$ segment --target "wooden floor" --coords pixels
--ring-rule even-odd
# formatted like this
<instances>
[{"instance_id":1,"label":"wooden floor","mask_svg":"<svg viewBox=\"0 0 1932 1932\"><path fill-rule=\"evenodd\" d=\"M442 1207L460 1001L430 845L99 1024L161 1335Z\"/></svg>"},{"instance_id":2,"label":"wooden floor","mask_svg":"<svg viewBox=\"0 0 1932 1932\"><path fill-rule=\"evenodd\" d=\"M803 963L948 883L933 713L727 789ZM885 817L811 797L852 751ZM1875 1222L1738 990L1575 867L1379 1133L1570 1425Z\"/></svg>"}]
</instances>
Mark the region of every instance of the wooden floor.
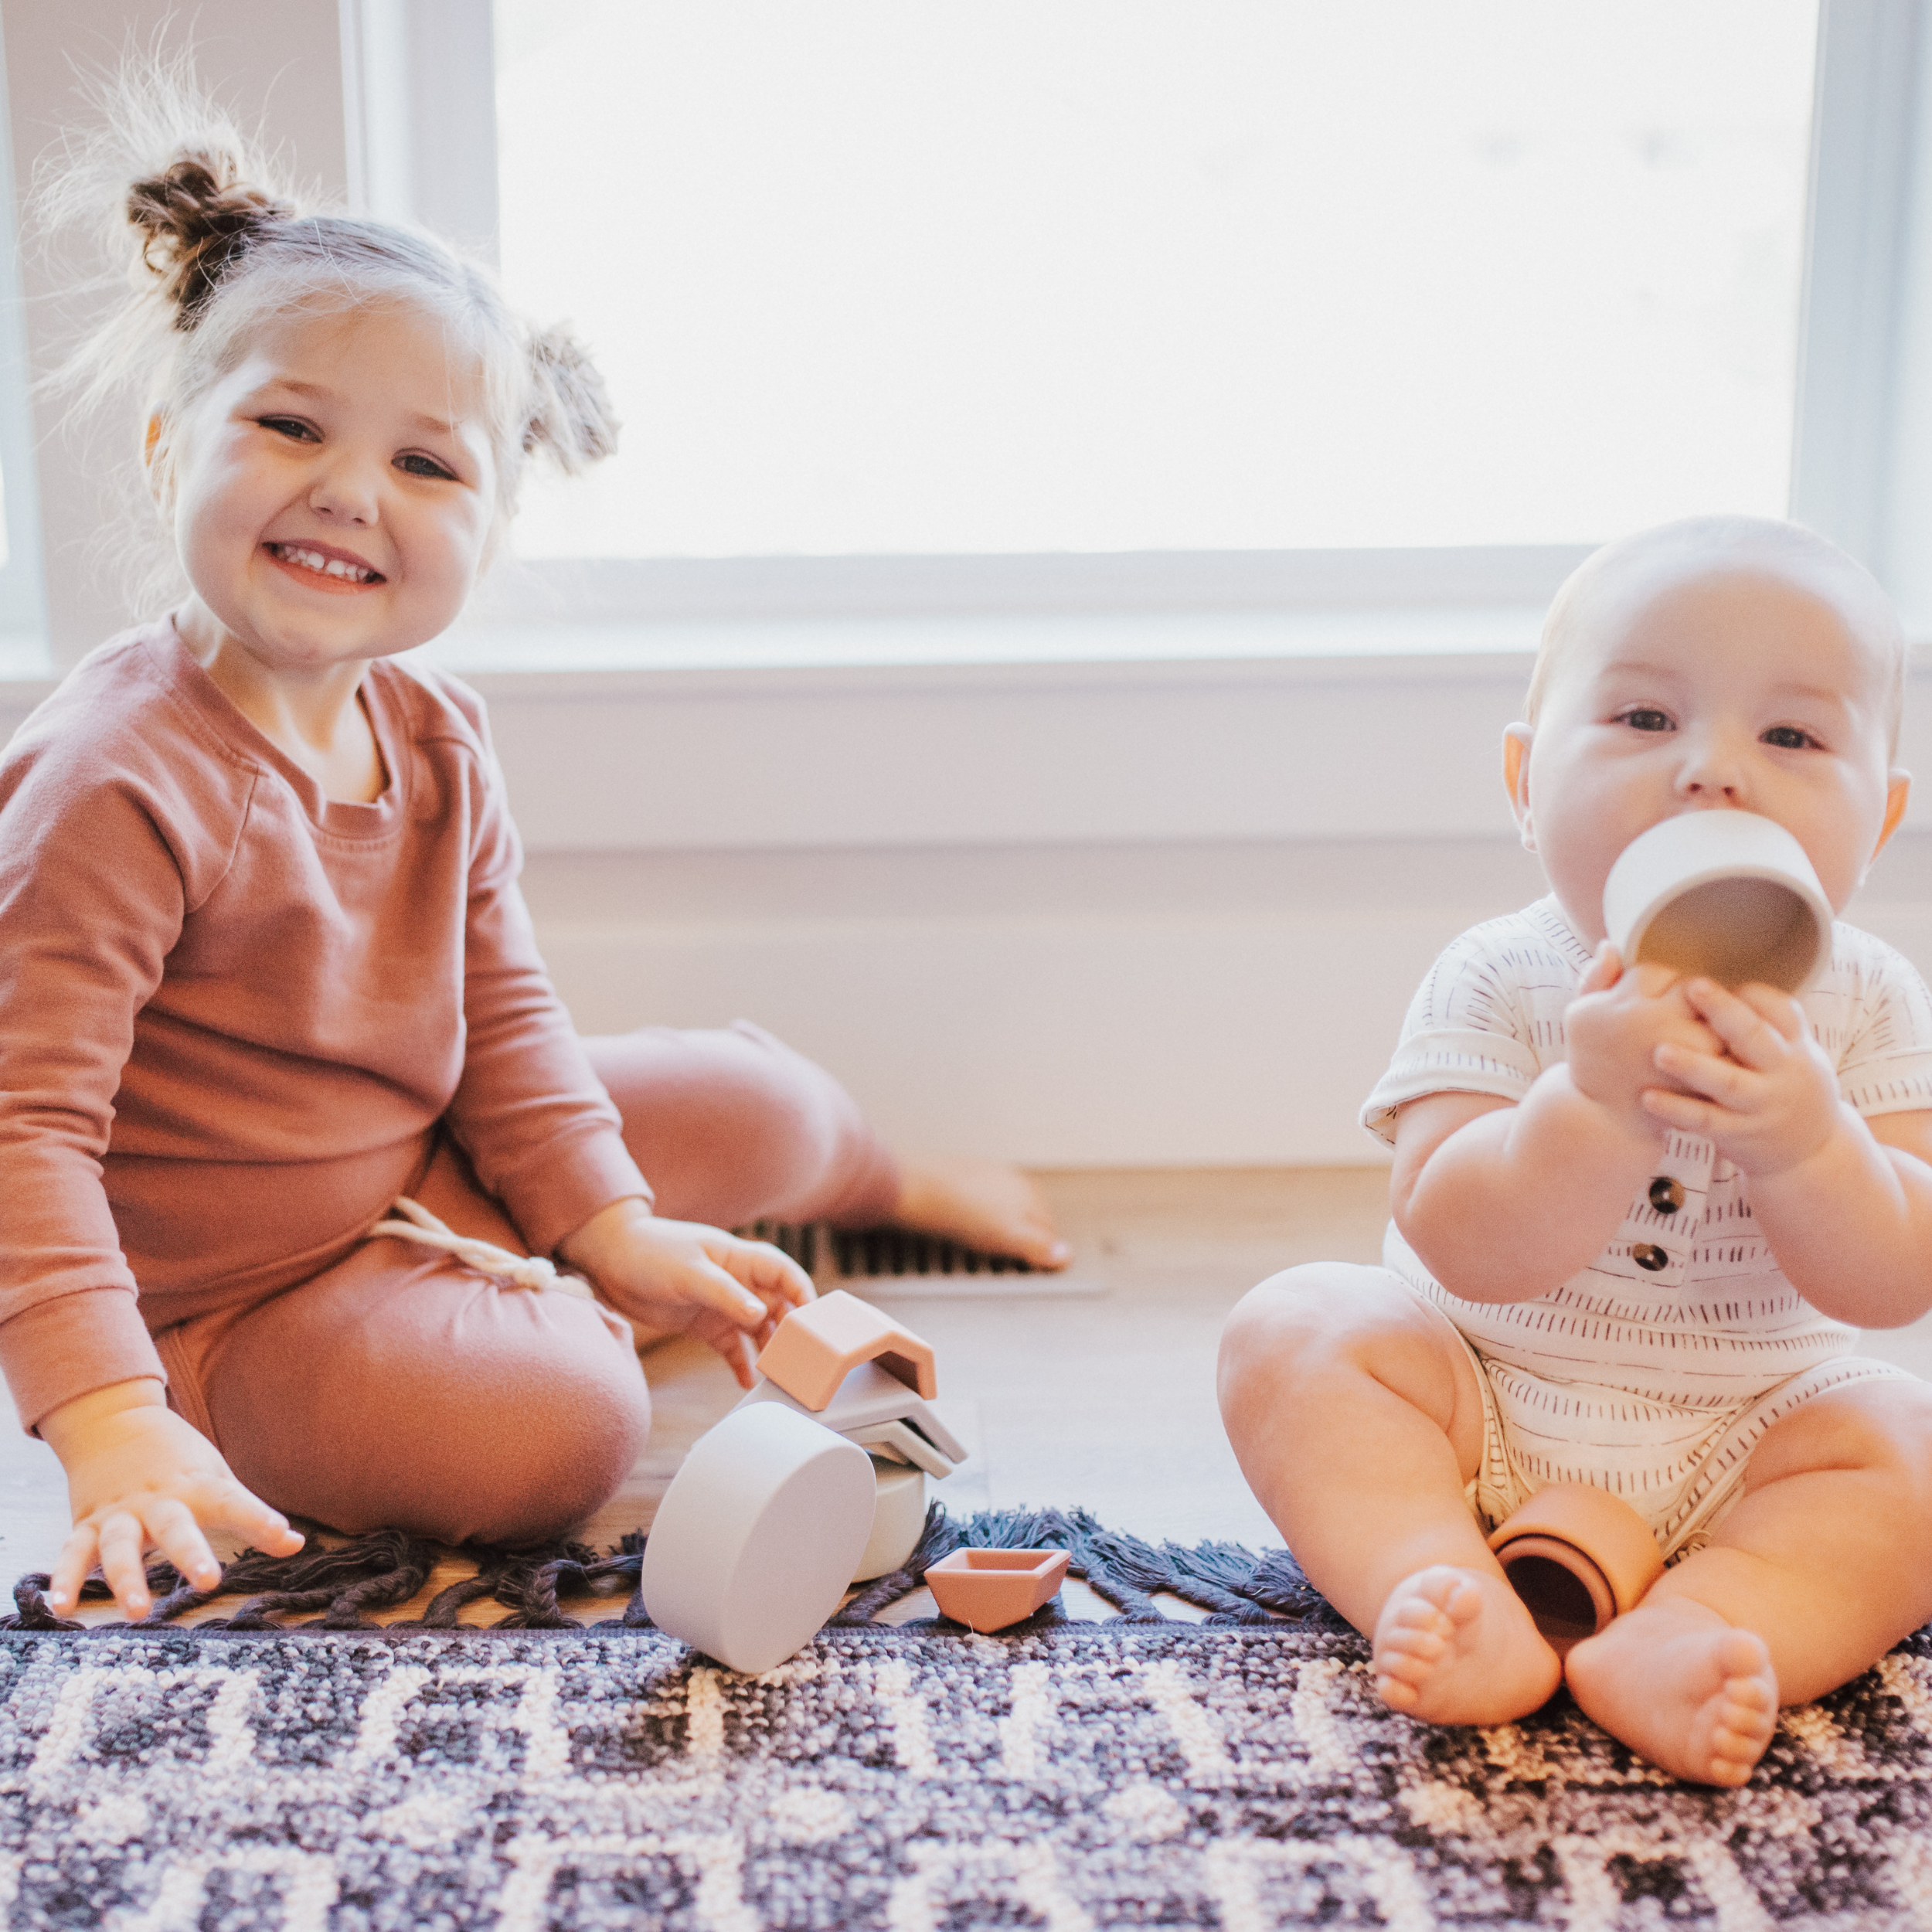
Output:
<instances>
[{"instance_id":1,"label":"wooden floor","mask_svg":"<svg viewBox=\"0 0 1932 1932\"><path fill-rule=\"evenodd\" d=\"M973 1454L932 1493L957 1515L991 1506L1082 1505L1107 1525L1151 1539L1226 1539L1258 1547L1281 1540L1247 1491L1229 1451L1214 1403L1213 1369L1217 1338L1227 1312L1248 1287L1274 1270L1310 1260L1376 1260L1386 1212L1386 1173L1372 1168L1048 1173L1039 1177L1077 1255L1071 1273L1094 1294L881 1301L936 1348L942 1411ZM673 1342L646 1355L656 1414L651 1442L624 1487L581 1532L600 1549L650 1523L661 1496L691 1444L732 1405L738 1389L723 1365L702 1346ZM0 1429L0 1563L8 1578L48 1565L67 1526L64 1483L51 1451L15 1429ZM1932 1317L1911 1328L1866 1337L1862 1347L1932 1378ZM417 1614L430 1591L468 1570L452 1564L396 1617ZM1100 1614L1098 1600L1070 1586L1069 1614ZM468 1621L494 1621L500 1609L474 1606ZM930 1614L930 1601L912 1599L897 1614Z\"/></svg>"}]
</instances>

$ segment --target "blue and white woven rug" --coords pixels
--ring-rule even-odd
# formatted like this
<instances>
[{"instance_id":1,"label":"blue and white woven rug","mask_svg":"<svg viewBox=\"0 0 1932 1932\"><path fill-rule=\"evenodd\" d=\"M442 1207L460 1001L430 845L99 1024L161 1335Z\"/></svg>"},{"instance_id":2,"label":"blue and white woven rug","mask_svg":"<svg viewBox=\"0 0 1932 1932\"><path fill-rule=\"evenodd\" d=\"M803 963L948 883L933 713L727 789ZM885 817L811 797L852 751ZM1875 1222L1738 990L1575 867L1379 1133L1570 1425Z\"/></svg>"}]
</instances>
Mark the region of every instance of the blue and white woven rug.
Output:
<instances>
[{"instance_id":1,"label":"blue and white woven rug","mask_svg":"<svg viewBox=\"0 0 1932 1932\"><path fill-rule=\"evenodd\" d=\"M1184 1582L1196 1554L1103 1539L1142 1580L1122 1583L1085 1518L1041 1516L1034 1529L1083 1546L1090 1579L1130 1598L1129 1615L1104 1624L1039 1617L1011 1635L978 1638L940 1623L832 1626L794 1660L757 1679L729 1673L651 1628L111 1629L86 1634L18 1627L0 1636L0 1923L130 1932L656 1927L700 1932L967 1932L967 1928L1307 1926L1818 1928L1932 1927L1932 1645L1923 1632L1832 1699L1786 1715L1759 1773L1737 1792L1683 1787L1640 1764L1566 1706L1495 1730L1429 1729L1387 1712L1369 1688L1364 1645L1305 1590L1295 1616L1282 1558L1244 1560L1268 1578L1243 1595L1238 1552L1209 1552L1204 1594L1242 1604L1207 1626L1165 1621L1134 1591ZM1013 1533L1011 1520L944 1527L952 1540Z\"/></svg>"}]
</instances>

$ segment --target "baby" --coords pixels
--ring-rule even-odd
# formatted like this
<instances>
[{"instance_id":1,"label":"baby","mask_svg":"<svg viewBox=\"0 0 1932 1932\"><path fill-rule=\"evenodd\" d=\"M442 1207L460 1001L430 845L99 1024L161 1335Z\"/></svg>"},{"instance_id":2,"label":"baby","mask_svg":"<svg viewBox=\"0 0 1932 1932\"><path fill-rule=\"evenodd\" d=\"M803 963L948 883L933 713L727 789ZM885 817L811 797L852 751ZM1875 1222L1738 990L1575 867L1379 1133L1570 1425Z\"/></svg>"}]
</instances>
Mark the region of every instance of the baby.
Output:
<instances>
[{"instance_id":1,"label":"baby","mask_svg":"<svg viewBox=\"0 0 1932 1932\"><path fill-rule=\"evenodd\" d=\"M1304 1266L1263 1283L1235 1311L1222 1345L1221 1406L1243 1471L1311 1579L1372 1641L1376 1685L1392 1708L1434 1722L1495 1725L1536 1709L1564 1679L1588 1716L1651 1762L1682 1777L1726 1785L1747 1780L1785 1703L1808 1702L1861 1672L1932 1614L1932 1386L1852 1352L1858 1328L1903 1325L1932 1307L1932 998L1913 968L1883 942L1838 923L1829 968L1804 997L1625 965L1604 939L1600 901L1611 865L1637 835L1679 812L1739 808L1773 818L1802 844L1835 910L1842 910L1903 815L1910 781L1893 760L1905 662L1899 622L1870 575L1825 541L1791 525L1732 517L1671 524L1600 549L1563 587L1548 619L1522 723L1509 727L1503 763L1514 815L1553 888L1549 897L1462 936L1430 971L1363 1121L1396 1148L1385 1267ZM1505 1580L1485 1534L1546 1483L1588 1481L1624 1497L1647 1519L1668 1566L1641 1603L1560 1658Z\"/></svg>"}]
</instances>

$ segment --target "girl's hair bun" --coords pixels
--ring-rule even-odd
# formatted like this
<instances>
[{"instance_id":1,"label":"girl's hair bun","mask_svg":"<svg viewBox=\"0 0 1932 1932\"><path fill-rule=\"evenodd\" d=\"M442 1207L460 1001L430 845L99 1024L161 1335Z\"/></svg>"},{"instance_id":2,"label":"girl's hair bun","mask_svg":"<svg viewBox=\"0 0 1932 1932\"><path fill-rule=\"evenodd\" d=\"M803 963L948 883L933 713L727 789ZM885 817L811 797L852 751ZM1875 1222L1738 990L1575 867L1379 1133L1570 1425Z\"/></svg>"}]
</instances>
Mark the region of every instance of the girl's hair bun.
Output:
<instances>
[{"instance_id":1,"label":"girl's hair bun","mask_svg":"<svg viewBox=\"0 0 1932 1932\"><path fill-rule=\"evenodd\" d=\"M575 474L615 451L621 424L611 404L604 379L580 343L566 326L531 331L529 340L529 410L521 440L525 454L545 453L566 474Z\"/></svg>"},{"instance_id":2,"label":"girl's hair bun","mask_svg":"<svg viewBox=\"0 0 1932 1932\"><path fill-rule=\"evenodd\" d=\"M244 178L244 165L237 154L216 145L185 146L159 173L135 181L128 192L125 215L141 236L139 261L160 281L164 295L173 307L177 328L192 330L230 264L267 226L292 218L295 209Z\"/></svg>"}]
</instances>

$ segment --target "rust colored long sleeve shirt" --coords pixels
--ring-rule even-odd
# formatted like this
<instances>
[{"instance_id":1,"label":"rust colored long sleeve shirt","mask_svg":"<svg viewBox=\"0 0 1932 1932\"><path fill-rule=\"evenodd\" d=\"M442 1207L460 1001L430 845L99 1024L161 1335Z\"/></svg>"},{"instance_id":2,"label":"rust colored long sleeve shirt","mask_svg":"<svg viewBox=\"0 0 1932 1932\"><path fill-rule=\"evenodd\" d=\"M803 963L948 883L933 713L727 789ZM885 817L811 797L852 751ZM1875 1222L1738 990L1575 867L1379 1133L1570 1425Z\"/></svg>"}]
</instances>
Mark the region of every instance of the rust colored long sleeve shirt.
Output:
<instances>
[{"instance_id":1,"label":"rust colored long sleeve shirt","mask_svg":"<svg viewBox=\"0 0 1932 1932\"><path fill-rule=\"evenodd\" d=\"M0 761L0 1361L25 1423L94 1388L162 1371L149 1333L213 1308L254 1304L332 1266L424 1169L439 1123L451 1132L536 1253L546 1253L609 1202L650 1192L622 1142L618 1120L546 978L515 881L521 859L479 699L434 669L377 661L362 688L388 780L374 804L335 802L238 713L165 621L121 635L91 655L24 725Z\"/></svg>"}]
</instances>

